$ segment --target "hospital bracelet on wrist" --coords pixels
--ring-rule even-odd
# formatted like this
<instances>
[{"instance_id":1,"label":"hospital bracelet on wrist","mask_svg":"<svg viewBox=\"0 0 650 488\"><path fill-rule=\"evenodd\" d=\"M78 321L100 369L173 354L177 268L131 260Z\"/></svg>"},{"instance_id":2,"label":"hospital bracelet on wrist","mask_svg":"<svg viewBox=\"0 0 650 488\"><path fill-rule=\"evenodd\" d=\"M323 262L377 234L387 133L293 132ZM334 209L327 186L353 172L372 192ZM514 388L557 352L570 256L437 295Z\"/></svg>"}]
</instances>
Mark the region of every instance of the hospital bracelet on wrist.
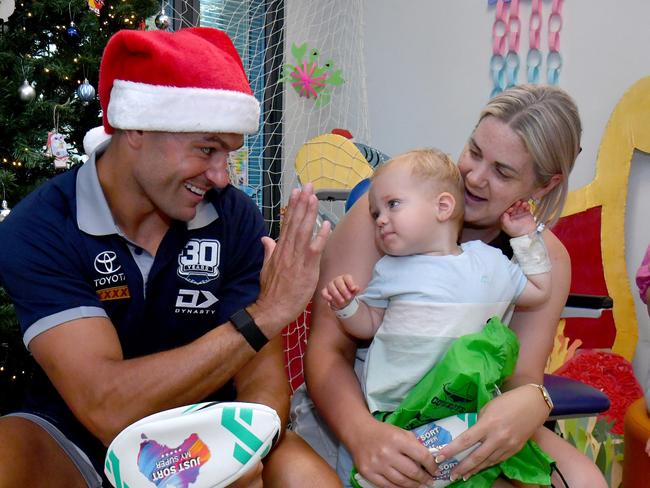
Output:
<instances>
[{"instance_id":1,"label":"hospital bracelet on wrist","mask_svg":"<svg viewBox=\"0 0 650 488\"><path fill-rule=\"evenodd\" d=\"M350 303L344 307L338 310L333 310L338 318L346 319L354 315L358 311L359 305L359 301L357 297L354 297Z\"/></svg>"}]
</instances>

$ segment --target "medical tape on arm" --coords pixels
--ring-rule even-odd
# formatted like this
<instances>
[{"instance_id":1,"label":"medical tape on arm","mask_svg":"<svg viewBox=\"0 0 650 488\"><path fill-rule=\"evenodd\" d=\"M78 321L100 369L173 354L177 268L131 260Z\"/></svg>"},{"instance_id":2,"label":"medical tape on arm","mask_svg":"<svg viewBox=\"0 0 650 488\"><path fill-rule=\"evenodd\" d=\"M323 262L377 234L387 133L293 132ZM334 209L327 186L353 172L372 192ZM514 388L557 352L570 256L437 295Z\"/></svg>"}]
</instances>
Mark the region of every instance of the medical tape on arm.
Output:
<instances>
[{"instance_id":1,"label":"medical tape on arm","mask_svg":"<svg viewBox=\"0 0 650 488\"><path fill-rule=\"evenodd\" d=\"M534 275L549 272L551 269L551 264L547 249L540 231L535 231L529 234L510 239L510 243L517 261L525 275Z\"/></svg>"}]
</instances>

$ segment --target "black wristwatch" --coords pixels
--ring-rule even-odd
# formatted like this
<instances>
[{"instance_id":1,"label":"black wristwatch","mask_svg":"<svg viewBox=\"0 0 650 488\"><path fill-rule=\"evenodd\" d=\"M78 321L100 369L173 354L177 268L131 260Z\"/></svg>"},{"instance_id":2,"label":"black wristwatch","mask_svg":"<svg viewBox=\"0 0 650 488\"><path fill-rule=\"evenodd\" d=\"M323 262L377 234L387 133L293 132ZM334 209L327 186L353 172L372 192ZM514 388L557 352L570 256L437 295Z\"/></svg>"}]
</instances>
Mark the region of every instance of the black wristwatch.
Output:
<instances>
[{"instance_id":1,"label":"black wristwatch","mask_svg":"<svg viewBox=\"0 0 650 488\"><path fill-rule=\"evenodd\" d=\"M229 319L234 326L256 352L260 351L268 342L268 339L259 328L252 317L246 309L241 309L233 314Z\"/></svg>"}]
</instances>

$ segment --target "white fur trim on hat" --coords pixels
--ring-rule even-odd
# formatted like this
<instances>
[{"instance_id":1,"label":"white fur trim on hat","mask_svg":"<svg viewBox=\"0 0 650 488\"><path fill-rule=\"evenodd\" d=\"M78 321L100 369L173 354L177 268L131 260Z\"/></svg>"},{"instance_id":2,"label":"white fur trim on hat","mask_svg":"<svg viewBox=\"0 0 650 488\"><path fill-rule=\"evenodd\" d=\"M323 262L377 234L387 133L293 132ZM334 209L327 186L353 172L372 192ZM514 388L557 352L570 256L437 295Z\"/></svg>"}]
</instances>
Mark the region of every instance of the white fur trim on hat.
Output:
<instances>
[{"instance_id":1,"label":"white fur trim on hat","mask_svg":"<svg viewBox=\"0 0 650 488\"><path fill-rule=\"evenodd\" d=\"M154 85L115 79L111 92L107 112L108 121L114 128L172 132L213 132L247 134L255 133L258 128L260 111L259 102L253 96L237 91L217 89L194 88Z\"/></svg>"}]
</instances>

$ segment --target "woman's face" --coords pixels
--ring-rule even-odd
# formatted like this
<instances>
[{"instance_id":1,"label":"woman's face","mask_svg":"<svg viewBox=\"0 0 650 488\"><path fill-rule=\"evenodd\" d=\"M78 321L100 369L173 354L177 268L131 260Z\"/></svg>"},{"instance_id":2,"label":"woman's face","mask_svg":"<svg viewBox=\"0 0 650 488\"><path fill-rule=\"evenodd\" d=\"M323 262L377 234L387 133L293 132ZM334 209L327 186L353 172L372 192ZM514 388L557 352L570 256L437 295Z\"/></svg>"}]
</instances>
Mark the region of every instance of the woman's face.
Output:
<instances>
[{"instance_id":1,"label":"woman's face","mask_svg":"<svg viewBox=\"0 0 650 488\"><path fill-rule=\"evenodd\" d=\"M481 121L471 136L459 159L459 168L465 183L465 223L471 227L486 228L498 226L500 217L511 205L519 200L529 200L539 188L536 181L531 158L519 136L505 123L492 116L488 116Z\"/></svg>"}]
</instances>

